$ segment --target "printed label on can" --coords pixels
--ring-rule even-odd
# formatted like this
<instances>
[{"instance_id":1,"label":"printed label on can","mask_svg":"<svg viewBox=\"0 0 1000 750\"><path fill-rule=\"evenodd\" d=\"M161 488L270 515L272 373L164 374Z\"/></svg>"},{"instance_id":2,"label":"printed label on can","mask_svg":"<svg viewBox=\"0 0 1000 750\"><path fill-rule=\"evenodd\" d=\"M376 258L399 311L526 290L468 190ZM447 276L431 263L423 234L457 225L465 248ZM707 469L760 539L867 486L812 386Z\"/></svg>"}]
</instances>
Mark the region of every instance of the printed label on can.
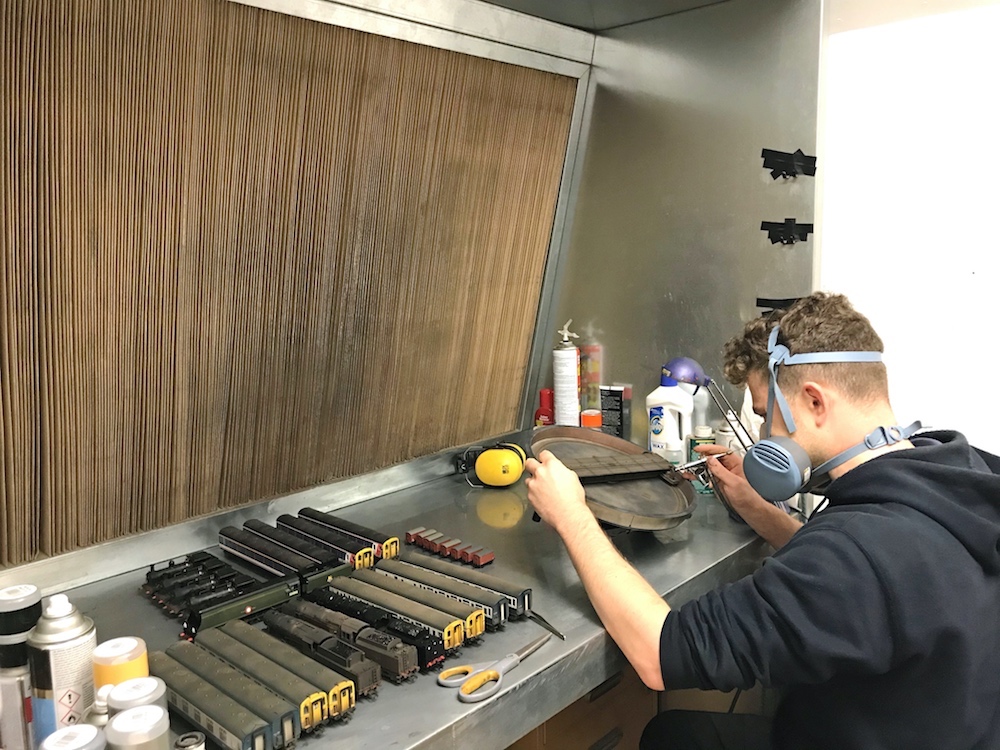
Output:
<instances>
[{"instance_id":1,"label":"printed label on can","mask_svg":"<svg viewBox=\"0 0 1000 750\"><path fill-rule=\"evenodd\" d=\"M49 698L45 698L35 695L32 699L33 727L36 739L41 740L53 733L59 728L57 722L55 701Z\"/></svg>"},{"instance_id":2,"label":"printed label on can","mask_svg":"<svg viewBox=\"0 0 1000 750\"><path fill-rule=\"evenodd\" d=\"M555 411L554 418L557 425L579 426L579 414L580 410L579 387L580 383L579 350L575 348L557 349L553 351L553 375Z\"/></svg>"},{"instance_id":3,"label":"printed label on can","mask_svg":"<svg viewBox=\"0 0 1000 750\"><path fill-rule=\"evenodd\" d=\"M26 669L21 668L0 673L0 745L6 750L32 750L34 743L32 737L32 717L30 695L30 679Z\"/></svg>"},{"instance_id":4,"label":"printed label on can","mask_svg":"<svg viewBox=\"0 0 1000 750\"><path fill-rule=\"evenodd\" d=\"M40 740L62 727L74 726L82 721L84 713L93 702L94 689L92 671L92 656L96 642L96 631L92 628L89 633L64 643L47 646L42 652L47 659L48 665L47 671L51 679L51 690L43 690L36 686L34 692L33 710L35 719L36 737Z\"/></svg>"}]
</instances>

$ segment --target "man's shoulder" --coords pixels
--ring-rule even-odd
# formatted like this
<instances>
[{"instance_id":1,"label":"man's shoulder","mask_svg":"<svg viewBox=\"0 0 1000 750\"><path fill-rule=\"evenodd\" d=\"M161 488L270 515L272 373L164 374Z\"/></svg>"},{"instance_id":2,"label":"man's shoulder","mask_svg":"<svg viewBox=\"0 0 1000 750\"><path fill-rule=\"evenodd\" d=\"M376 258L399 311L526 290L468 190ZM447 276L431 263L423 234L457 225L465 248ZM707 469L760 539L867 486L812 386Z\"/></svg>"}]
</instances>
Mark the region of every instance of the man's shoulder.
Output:
<instances>
[{"instance_id":1,"label":"man's shoulder","mask_svg":"<svg viewBox=\"0 0 1000 750\"><path fill-rule=\"evenodd\" d=\"M874 503L858 503L847 506L829 506L813 515L794 536L792 540L801 543L806 540L814 540L823 536L841 534L853 537L857 534L864 536L884 526L897 524L907 516L905 507L893 504L887 505Z\"/></svg>"},{"instance_id":2,"label":"man's shoulder","mask_svg":"<svg viewBox=\"0 0 1000 750\"><path fill-rule=\"evenodd\" d=\"M874 503L831 507L810 519L774 557L783 558L786 564L798 565L799 561L819 555L829 558L843 557L863 558L881 580L892 586L907 585L906 579L912 576L933 576L932 568L939 566L941 558L964 559L959 542L942 526L918 510L904 504L890 503ZM837 566L829 573L836 578L842 566Z\"/></svg>"},{"instance_id":3,"label":"man's shoulder","mask_svg":"<svg viewBox=\"0 0 1000 750\"><path fill-rule=\"evenodd\" d=\"M818 545L852 548L879 558L887 548L897 547L896 541L911 547L914 536L924 536L919 527L926 527L928 534L934 526L928 519L906 505L891 503L860 504L830 507L813 516L775 555L806 554Z\"/></svg>"},{"instance_id":4,"label":"man's shoulder","mask_svg":"<svg viewBox=\"0 0 1000 750\"><path fill-rule=\"evenodd\" d=\"M925 523L931 520L923 514L905 503L873 501L869 502L857 502L847 505L832 505L813 515L803 526L801 531L819 532L837 529L853 535L857 534L862 535L883 533L887 529L897 529L901 526Z\"/></svg>"}]
</instances>

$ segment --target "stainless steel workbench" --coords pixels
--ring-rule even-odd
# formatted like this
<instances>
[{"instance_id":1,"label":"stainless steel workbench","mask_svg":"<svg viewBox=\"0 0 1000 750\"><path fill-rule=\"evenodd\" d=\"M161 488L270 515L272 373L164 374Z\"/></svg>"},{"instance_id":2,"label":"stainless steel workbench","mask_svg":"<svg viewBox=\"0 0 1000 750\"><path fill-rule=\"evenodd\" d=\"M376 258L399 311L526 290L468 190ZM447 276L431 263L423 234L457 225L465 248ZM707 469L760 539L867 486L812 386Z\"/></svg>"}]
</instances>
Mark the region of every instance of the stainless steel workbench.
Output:
<instances>
[{"instance_id":1,"label":"stainless steel workbench","mask_svg":"<svg viewBox=\"0 0 1000 750\"><path fill-rule=\"evenodd\" d=\"M504 690L494 699L472 706L458 702L454 690L437 687L433 674L425 674L402 686L384 683L376 700L359 700L354 716L347 722L327 728L321 736L302 741L305 750L327 748L504 748L615 674L624 664L623 656L604 631L556 533L544 524L533 523L522 483L508 490L472 489L459 476L450 476L337 510L342 517L399 535L411 527L424 526L493 548L498 559L484 571L533 587L534 608L567 636L566 642L554 638L506 677ZM618 549L675 606L723 583L739 578L756 567L767 549L747 528L733 522L713 496L700 496L693 518L658 538L648 533L611 532ZM71 599L97 622L99 640L130 634L144 637L150 649L162 649L178 637L180 626L144 599L137 589L144 579L144 568L70 591ZM500 657L545 633L539 625L526 620L510 623L503 631L486 635L480 644L466 647L451 664Z\"/></svg>"}]
</instances>

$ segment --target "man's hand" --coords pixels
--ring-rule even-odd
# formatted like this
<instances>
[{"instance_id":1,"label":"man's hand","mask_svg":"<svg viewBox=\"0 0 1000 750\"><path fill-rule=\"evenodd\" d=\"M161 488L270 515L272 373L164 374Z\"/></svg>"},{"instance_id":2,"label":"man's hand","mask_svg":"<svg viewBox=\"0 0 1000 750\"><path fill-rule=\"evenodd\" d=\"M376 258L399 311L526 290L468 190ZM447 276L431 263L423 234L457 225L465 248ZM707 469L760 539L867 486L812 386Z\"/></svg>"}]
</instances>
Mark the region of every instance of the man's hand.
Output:
<instances>
[{"instance_id":1,"label":"man's hand","mask_svg":"<svg viewBox=\"0 0 1000 750\"><path fill-rule=\"evenodd\" d=\"M710 458L706 465L713 476L716 493L752 528L769 543L776 548L783 546L801 526L799 522L763 498L751 487L744 474L742 456L733 453L719 458ZM711 456L726 452L723 446L705 445L694 448L697 452Z\"/></svg>"},{"instance_id":2,"label":"man's hand","mask_svg":"<svg viewBox=\"0 0 1000 750\"><path fill-rule=\"evenodd\" d=\"M716 489L721 492L724 499L739 513L741 508L745 508L758 502L766 502L749 484L745 477L743 470L743 457L735 452L724 455L729 449L723 446L709 445L695 446L695 451L703 455L711 456L706 465L713 476Z\"/></svg>"},{"instance_id":3,"label":"man's hand","mask_svg":"<svg viewBox=\"0 0 1000 750\"><path fill-rule=\"evenodd\" d=\"M525 480L529 500L541 518L554 527L560 534L583 521L592 520L592 515L585 502L585 493L576 473L568 468L548 450L540 452L539 459L528 458L525 464L525 470L528 475Z\"/></svg>"}]
</instances>

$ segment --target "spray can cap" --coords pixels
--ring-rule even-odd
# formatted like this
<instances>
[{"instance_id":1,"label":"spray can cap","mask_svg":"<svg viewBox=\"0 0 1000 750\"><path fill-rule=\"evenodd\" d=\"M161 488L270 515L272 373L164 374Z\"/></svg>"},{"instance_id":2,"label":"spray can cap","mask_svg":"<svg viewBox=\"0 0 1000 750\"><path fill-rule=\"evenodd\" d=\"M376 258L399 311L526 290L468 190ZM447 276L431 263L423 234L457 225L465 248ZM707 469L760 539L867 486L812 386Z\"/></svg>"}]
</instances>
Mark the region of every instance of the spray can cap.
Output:
<instances>
[{"instance_id":1,"label":"spray can cap","mask_svg":"<svg viewBox=\"0 0 1000 750\"><path fill-rule=\"evenodd\" d=\"M66 641L89 632L93 629L93 621L80 613L64 594L56 594L46 600L42 616L28 635L28 646L58 643Z\"/></svg>"},{"instance_id":2,"label":"spray can cap","mask_svg":"<svg viewBox=\"0 0 1000 750\"><path fill-rule=\"evenodd\" d=\"M572 332L568 329L572 322L571 318L564 324L563 328L558 330L557 332L562 337L560 343L563 344L570 344L570 337L575 338L573 339L579 338L578 334Z\"/></svg>"},{"instance_id":3,"label":"spray can cap","mask_svg":"<svg viewBox=\"0 0 1000 750\"><path fill-rule=\"evenodd\" d=\"M65 594L57 594L50 597L47 601L44 611L44 615L49 618L54 618L65 617L69 615L74 611L74 607Z\"/></svg>"},{"instance_id":4,"label":"spray can cap","mask_svg":"<svg viewBox=\"0 0 1000 750\"><path fill-rule=\"evenodd\" d=\"M694 437L699 438L708 438L712 437L713 433L712 428L707 425L698 425L694 427L693 433Z\"/></svg>"}]
</instances>

